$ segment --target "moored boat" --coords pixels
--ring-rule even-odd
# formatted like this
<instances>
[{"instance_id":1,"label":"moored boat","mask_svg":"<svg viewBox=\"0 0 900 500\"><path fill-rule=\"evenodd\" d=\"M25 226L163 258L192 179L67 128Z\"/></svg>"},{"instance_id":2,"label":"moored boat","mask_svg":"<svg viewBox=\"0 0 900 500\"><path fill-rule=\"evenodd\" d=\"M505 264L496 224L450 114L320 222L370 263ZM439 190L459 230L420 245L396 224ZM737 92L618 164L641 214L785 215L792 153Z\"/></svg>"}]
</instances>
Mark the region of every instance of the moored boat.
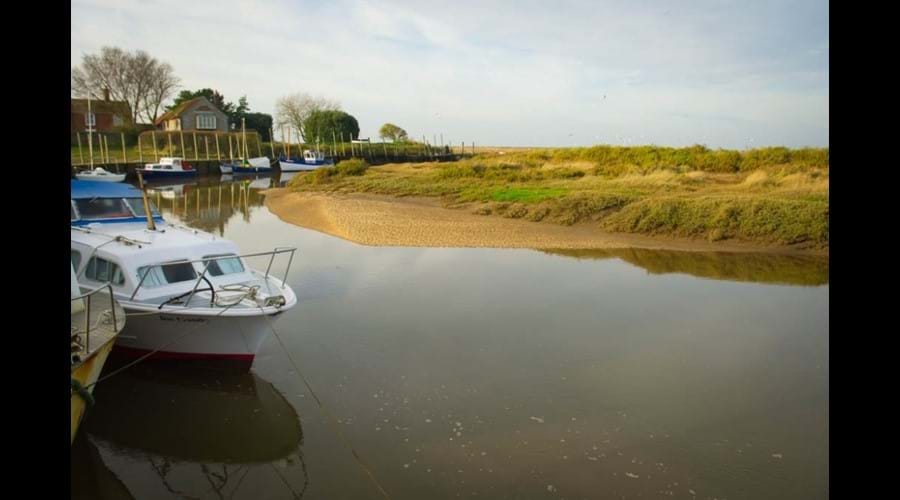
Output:
<instances>
[{"instance_id":1,"label":"moored boat","mask_svg":"<svg viewBox=\"0 0 900 500\"><path fill-rule=\"evenodd\" d=\"M304 152L303 158L287 158L283 155L279 157L279 167L284 172L308 171L323 167L334 166L334 160L329 158L325 158L324 154L319 151L308 150Z\"/></svg>"},{"instance_id":2,"label":"moored boat","mask_svg":"<svg viewBox=\"0 0 900 500\"><path fill-rule=\"evenodd\" d=\"M147 180L162 178L181 177L192 177L197 175L197 170L189 163L178 157L162 157L158 163L147 163L144 168L135 169Z\"/></svg>"},{"instance_id":3,"label":"moored boat","mask_svg":"<svg viewBox=\"0 0 900 500\"><path fill-rule=\"evenodd\" d=\"M97 167L91 170L86 170L76 173L76 178L80 180L106 182L122 182L126 179L126 174L114 174L100 167Z\"/></svg>"},{"instance_id":4,"label":"moored boat","mask_svg":"<svg viewBox=\"0 0 900 500\"><path fill-rule=\"evenodd\" d=\"M71 428L70 444L74 440L88 405L93 404L93 386L97 381L117 337L125 325L125 312L121 305L114 299L112 287L108 285L99 286L83 294L77 282L74 267L71 267L71 327L70 336L71 358L71 394L70 398Z\"/></svg>"},{"instance_id":5,"label":"moored boat","mask_svg":"<svg viewBox=\"0 0 900 500\"><path fill-rule=\"evenodd\" d=\"M260 345L271 330L275 317L297 305L297 297L286 281L295 248L279 248L266 252L243 254L233 242L199 230L167 224L140 191L131 186L72 181L71 247L79 285L92 287L110 283L117 299L132 317L117 342L116 352L126 356L150 355L155 359L208 359L231 362L243 370L249 369ZM277 278L270 271L276 259L288 261L282 278ZM265 273L250 268L247 258L257 258L269 263Z\"/></svg>"}]
</instances>

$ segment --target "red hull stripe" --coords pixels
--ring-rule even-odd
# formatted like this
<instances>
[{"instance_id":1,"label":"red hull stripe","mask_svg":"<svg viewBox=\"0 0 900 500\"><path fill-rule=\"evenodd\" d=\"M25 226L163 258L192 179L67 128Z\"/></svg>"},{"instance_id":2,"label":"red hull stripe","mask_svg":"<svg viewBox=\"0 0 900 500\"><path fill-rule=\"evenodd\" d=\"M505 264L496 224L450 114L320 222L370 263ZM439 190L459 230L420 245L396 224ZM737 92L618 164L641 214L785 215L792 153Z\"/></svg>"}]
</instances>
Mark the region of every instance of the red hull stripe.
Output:
<instances>
[{"instance_id":1,"label":"red hull stripe","mask_svg":"<svg viewBox=\"0 0 900 500\"><path fill-rule=\"evenodd\" d=\"M159 351L148 357L151 359L213 359L228 360L251 361L256 357L251 354L224 354L202 353L187 353ZM130 357L140 357L152 351L143 349L122 346L116 345L113 352Z\"/></svg>"}]
</instances>

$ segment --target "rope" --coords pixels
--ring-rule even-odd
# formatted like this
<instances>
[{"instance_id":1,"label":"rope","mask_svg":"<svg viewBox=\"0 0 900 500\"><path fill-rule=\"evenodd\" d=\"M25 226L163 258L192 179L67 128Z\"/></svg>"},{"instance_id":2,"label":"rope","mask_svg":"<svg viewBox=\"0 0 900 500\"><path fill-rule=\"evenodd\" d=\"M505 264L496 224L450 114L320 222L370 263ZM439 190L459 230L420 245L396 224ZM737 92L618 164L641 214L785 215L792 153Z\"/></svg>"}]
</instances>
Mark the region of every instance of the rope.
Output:
<instances>
[{"instance_id":1,"label":"rope","mask_svg":"<svg viewBox=\"0 0 900 500\"><path fill-rule=\"evenodd\" d=\"M88 406L92 406L96 403L91 393L75 378L71 378L71 390L80 396L85 402Z\"/></svg>"},{"instance_id":2,"label":"rope","mask_svg":"<svg viewBox=\"0 0 900 500\"><path fill-rule=\"evenodd\" d=\"M381 485L368 465L357 451L349 440L343 433L338 425L334 416L329 412L315 392L299 368L282 341L267 314L263 316L269 324L271 330L303 383L309 391L324 416L338 437L349 450L358 464L370 479L381 495L388 500L392 498Z\"/></svg>"}]
</instances>

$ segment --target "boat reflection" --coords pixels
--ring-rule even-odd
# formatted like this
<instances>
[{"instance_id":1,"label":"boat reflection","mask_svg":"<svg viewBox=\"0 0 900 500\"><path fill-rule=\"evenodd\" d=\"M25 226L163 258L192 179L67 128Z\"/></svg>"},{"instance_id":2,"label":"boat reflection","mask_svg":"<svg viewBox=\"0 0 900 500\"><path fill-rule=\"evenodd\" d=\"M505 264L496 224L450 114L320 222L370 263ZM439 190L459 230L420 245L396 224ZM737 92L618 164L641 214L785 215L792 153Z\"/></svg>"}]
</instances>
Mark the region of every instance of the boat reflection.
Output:
<instances>
[{"instance_id":1,"label":"boat reflection","mask_svg":"<svg viewBox=\"0 0 900 500\"><path fill-rule=\"evenodd\" d=\"M126 490L135 498L169 497L174 494L182 498L257 498L261 493L256 485L265 484L267 494L289 498L301 498L309 483L301 449L303 438L300 421L294 409L272 385L254 373L239 374L204 371L172 363L165 366L137 365L98 385L95 392L110 404L98 409L84 425L87 453L90 457L95 493Z\"/></svg>"}]
</instances>

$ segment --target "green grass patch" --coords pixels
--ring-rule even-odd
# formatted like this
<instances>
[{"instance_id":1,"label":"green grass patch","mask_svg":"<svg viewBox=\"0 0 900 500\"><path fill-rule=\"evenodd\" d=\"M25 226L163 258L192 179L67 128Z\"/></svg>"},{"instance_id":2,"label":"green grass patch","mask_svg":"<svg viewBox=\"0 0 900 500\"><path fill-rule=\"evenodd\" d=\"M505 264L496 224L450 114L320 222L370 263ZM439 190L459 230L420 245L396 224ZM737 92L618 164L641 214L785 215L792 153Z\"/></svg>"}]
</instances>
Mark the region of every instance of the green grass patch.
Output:
<instances>
[{"instance_id":1,"label":"green grass patch","mask_svg":"<svg viewBox=\"0 0 900 500\"><path fill-rule=\"evenodd\" d=\"M564 188L500 188L493 190L490 194L489 199L493 201L508 202L533 203L563 196L570 191Z\"/></svg>"}]
</instances>

